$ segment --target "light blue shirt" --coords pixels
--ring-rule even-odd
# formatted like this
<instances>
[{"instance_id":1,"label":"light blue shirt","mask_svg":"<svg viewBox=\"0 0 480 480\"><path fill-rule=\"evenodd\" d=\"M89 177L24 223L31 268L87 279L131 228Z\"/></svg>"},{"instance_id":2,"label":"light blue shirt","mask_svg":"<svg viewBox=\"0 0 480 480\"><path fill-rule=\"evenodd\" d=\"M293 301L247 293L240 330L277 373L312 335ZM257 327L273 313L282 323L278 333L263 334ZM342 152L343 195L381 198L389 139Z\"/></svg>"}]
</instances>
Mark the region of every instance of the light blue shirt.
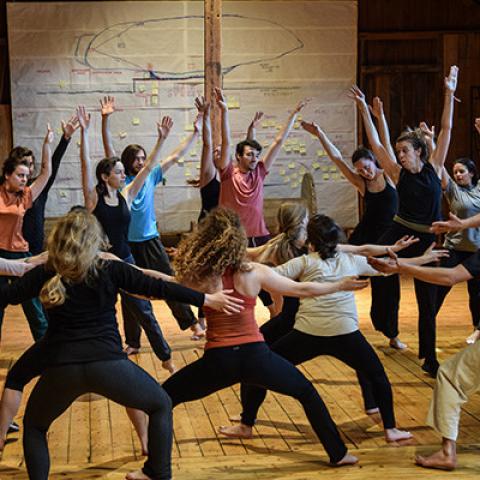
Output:
<instances>
[{"instance_id":1,"label":"light blue shirt","mask_svg":"<svg viewBox=\"0 0 480 480\"><path fill-rule=\"evenodd\" d=\"M131 220L128 232L128 241L133 242L143 242L159 236L157 228L154 202L155 188L163 179L163 173L160 165L157 165L150 173L146 179L142 187L133 201L131 207ZM126 185L130 184L135 177L131 175L126 177Z\"/></svg>"}]
</instances>

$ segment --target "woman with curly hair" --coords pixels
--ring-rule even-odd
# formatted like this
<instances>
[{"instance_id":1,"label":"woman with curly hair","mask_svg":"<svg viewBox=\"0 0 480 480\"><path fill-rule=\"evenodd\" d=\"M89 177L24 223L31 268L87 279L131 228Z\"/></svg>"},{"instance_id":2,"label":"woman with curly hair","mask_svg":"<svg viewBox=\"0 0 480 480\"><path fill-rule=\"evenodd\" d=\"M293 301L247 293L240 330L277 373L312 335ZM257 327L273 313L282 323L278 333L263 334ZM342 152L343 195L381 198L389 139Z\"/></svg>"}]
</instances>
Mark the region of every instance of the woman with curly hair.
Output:
<instances>
[{"instance_id":1,"label":"woman with curly hair","mask_svg":"<svg viewBox=\"0 0 480 480\"><path fill-rule=\"evenodd\" d=\"M296 367L270 350L260 332L254 316L254 309L258 293L262 288L274 293L302 297L322 295L341 290L352 290L365 287L367 282L351 279L344 279L327 283L308 282L302 283L294 282L277 274L267 266L246 261L247 237L237 214L225 209L215 209L200 224L198 230L183 240L179 246L174 265L177 281L206 292L216 292L224 288L233 289L233 295L243 301L244 311L231 315L218 314L209 308L205 308L207 327L207 340L203 357L178 371L162 385L171 398L173 408L180 403L196 400L240 382L251 383L295 398L301 403L312 426L329 456L331 464L337 466L356 463L357 459L349 454L326 407L315 388Z\"/></svg>"},{"instance_id":2,"label":"woman with curly hair","mask_svg":"<svg viewBox=\"0 0 480 480\"><path fill-rule=\"evenodd\" d=\"M171 480L170 462L172 435L170 399L156 381L129 359L123 351L115 314L115 306L119 290L155 298L161 298L224 309L228 312L239 312L241 301L219 292L212 295L194 291L182 286L145 275L136 268L123 262L102 260L99 254L104 239L101 226L93 215L77 209L60 220L51 232L48 242L48 263L32 270L16 282L0 287L0 305L17 304L38 295L49 314L49 326L44 338L24 353L7 377L6 390L21 395L16 383L34 370L42 374L29 399L24 416L24 452L29 479L47 480L49 470L49 458L46 434L51 423L68 408L77 397L88 392L94 392L126 406L143 410L150 418L149 440L150 454L143 468L144 478ZM135 480L135 473L126 477Z\"/></svg>"}]
</instances>

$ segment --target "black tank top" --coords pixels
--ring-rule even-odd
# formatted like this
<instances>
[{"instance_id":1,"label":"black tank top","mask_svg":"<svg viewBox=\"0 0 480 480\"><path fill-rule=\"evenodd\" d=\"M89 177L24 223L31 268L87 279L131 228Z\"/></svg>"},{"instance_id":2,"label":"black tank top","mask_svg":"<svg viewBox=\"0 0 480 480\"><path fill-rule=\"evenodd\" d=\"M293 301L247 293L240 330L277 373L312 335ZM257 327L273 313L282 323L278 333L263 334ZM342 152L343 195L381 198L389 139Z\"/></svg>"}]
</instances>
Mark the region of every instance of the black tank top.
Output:
<instances>
[{"instance_id":1,"label":"black tank top","mask_svg":"<svg viewBox=\"0 0 480 480\"><path fill-rule=\"evenodd\" d=\"M201 211L199 217L199 221L203 218L213 209L218 206L219 201L220 189L220 183L215 176L209 183L200 189L201 201Z\"/></svg>"},{"instance_id":2,"label":"black tank top","mask_svg":"<svg viewBox=\"0 0 480 480\"><path fill-rule=\"evenodd\" d=\"M131 252L128 243L128 231L130 220L130 213L125 198L117 191L118 206L110 206L106 203L103 195L98 195L98 201L93 213L96 217L103 228L111 245L110 251L121 259L125 259L131 255Z\"/></svg>"},{"instance_id":3,"label":"black tank top","mask_svg":"<svg viewBox=\"0 0 480 480\"><path fill-rule=\"evenodd\" d=\"M398 216L402 219L411 222L424 225L429 225L433 222L441 219L441 201L442 193L441 182L431 163L425 162L422 170L418 173L412 173L402 168L397 186L399 201L399 207Z\"/></svg>"},{"instance_id":4,"label":"black tank top","mask_svg":"<svg viewBox=\"0 0 480 480\"><path fill-rule=\"evenodd\" d=\"M375 243L380 236L392 225L394 215L397 213L398 205L398 197L396 189L386 180L386 186L381 192L371 192L366 189L364 197L365 211L358 225L356 226L349 239L349 243L356 245L361 245L367 243Z\"/></svg>"}]
</instances>

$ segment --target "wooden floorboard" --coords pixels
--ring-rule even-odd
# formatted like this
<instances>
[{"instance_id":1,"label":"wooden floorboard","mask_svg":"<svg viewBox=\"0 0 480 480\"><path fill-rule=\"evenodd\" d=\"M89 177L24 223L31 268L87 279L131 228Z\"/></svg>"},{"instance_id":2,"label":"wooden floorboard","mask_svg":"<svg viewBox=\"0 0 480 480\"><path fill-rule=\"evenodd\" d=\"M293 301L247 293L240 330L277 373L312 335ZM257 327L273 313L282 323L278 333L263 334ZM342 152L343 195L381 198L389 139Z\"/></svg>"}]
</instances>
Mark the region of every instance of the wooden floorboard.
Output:
<instances>
[{"instance_id":1,"label":"wooden floorboard","mask_svg":"<svg viewBox=\"0 0 480 480\"><path fill-rule=\"evenodd\" d=\"M416 308L412 282L406 279L402 285L400 316L401 337L410 347L405 351L396 351L387 347L385 339L372 328L368 315L370 303L369 291L359 292L357 298L362 331L376 350L392 383L398 427L410 430L416 436L413 443L405 447L393 447L384 443L381 425L376 418L365 416L360 391L354 371L333 358L320 356L299 367L314 384L328 407L351 452L360 457L360 466L332 470L326 465L327 458L305 416L300 404L291 398L269 392L260 410L254 438L241 441L223 438L217 432L218 426L229 423L229 416L241 413L239 385L233 386L194 402L177 406L174 412L174 442L172 455L175 480L274 479L305 480L321 478L349 479L380 478L399 479L423 477L436 479L451 478L474 479L480 474L480 399L477 394L466 404L462 415L459 442L459 467L454 474L420 469L412 464L415 453L429 453L440 442L437 434L424 424L434 382L424 374L417 357ZM140 445L123 407L96 395L87 394L76 401L53 425L49 433L49 442L52 462L52 479L120 479L143 462ZM438 354L441 362L465 346L465 338L472 331L465 286L460 285L453 288L438 318ZM4 383L6 374L12 363L31 344L30 333L19 307L9 307L4 321L0 358L0 387ZM203 354L203 342L191 342L188 332L181 332L163 302L154 302L155 312L174 351L173 357L178 369L192 362ZM20 433L11 435L0 463L0 479L26 479ZM141 354L130 357L160 382L169 377L152 351L144 337ZM26 400L34 385L33 381L27 388L17 420L21 423ZM257 317L261 323L268 317L264 306L257 306Z\"/></svg>"}]
</instances>

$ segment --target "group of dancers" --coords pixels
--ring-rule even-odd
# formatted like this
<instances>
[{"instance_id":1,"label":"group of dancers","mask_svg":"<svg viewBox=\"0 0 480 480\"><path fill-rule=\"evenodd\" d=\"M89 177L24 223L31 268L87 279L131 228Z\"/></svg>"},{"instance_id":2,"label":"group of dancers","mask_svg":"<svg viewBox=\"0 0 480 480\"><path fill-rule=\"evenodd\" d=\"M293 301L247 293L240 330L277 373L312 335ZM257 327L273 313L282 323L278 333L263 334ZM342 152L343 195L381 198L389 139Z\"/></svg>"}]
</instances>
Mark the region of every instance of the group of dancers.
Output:
<instances>
[{"instance_id":1,"label":"group of dancers","mask_svg":"<svg viewBox=\"0 0 480 480\"><path fill-rule=\"evenodd\" d=\"M299 400L333 467L354 464L359 460L350 454L316 388L295 366L320 355L332 355L356 371L367 414L380 413L387 442L408 442L412 433L396 427L392 386L377 354L360 331L353 291L368 286L363 276L371 277L373 326L387 337L392 348L405 349L398 331L399 273L413 275L419 312L419 357L425 359L422 369L437 379L428 421L443 437L442 449L428 457L417 457L416 462L425 467L455 469L460 406L480 385L478 366L480 256L480 194L474 162L466 158L454 161L452 178L444 167L450 140L458 70L454 65L444 83L444 108L438 138L425 123L401 133L392 148L381 100L375 97L371 108L357 86L349 94L357 104L371 148L358 148L350 166L317 123L301 121L302 128L318 138L328 155L365 199L365 213L348 240L333 219L320 213L309 218L306 208L293 202L282 205L278 213L278 234L271 238L263 217L263 183L305 103L299 102L261 159L262 146L256 141L256 128L263 114L257 111L233 157L227 104L222 90L216 89L213 97L221 117L221 146L212 144L211 105L201 96L194 101L198 112L191 133L170 155L162 156L162 147L174 124L168 115L157 123L157 141L149 156L141 145L128 145L117 158L108 122L116 110L114 97L104 97L100 103L105 157L94 168L89 151L90 113L81 105L70 120L62 124L63 137L51 156L52 130L48 127L43 146L40 174L34 179L35 158L31 149L16 147L4 163L0 186L0 291L0 309L14 303L23 305L35 342L19 359L8 373L0 406L0 450L20 406L24 386L35 377L41 376L29 397L23 420L23 438L26 466L30 479L47 480L50 466L46 433L51 423L85 392L98 393L126 407L147 459L142 469L127 474L127 480L171 480L172 409L180 403L196 400L240 382L242 411L235 425L221 427L218 432L229 437L251 438L258 411L269 389ZM171 265L155 224L154 193L164 174L202 137L202 148L199 186L202 203L198 227L180 242ZM435 318L452 284L467 280L474 331L467 341L472 344L439 367L435 350ZM43 253L43 224L46 199L70 139L80 129L80 157L84 206L75 206L53 226ZM177 371L170 349L152 310L151 298L165 299L181 329L191 328L194 338L207 337L203 357ZM153 350L171 376L161 385L127 357L139 351L141 327L145 332ZM253 313L257 295L268 308L272 317L259 329ZM120 294L126 345L125 349L118 330L115 307ZM440 220L442 190L453 212L447 221ZM435 233L448 230L443 250L432 249ZM197 319L188 305L199 307ZM475 125L480 134L480 118Z\"/></svg>"}]
</instances>

